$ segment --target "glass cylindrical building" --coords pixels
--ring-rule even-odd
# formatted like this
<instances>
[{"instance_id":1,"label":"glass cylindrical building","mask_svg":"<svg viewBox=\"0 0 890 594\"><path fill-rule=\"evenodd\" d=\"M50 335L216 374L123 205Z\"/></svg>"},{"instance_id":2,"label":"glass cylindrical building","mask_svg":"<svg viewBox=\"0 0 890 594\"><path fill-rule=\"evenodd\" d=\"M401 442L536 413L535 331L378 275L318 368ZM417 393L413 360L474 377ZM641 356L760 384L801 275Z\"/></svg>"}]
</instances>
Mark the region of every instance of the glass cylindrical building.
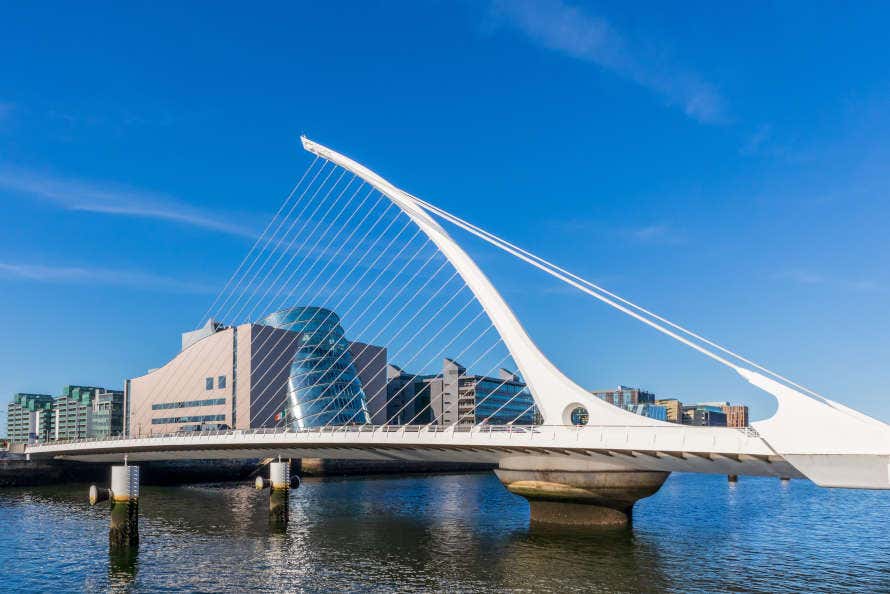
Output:
<instances>
[{"instance_id":1,"label":"glass cylindrical building","mask_svg":"<svg viewBox=\"0 0 890 594\"><path fill-rule=\"evenodd\" d=\"M289 400L288 413L290 424L294 429L351 424L362 424L370 422L365 396L339 318L333 311L321 307L305 306L278 311L264 318L260 324L300 333L296 339L298 346L290 371L288 390Z\"/></svg>"}]
</instances>

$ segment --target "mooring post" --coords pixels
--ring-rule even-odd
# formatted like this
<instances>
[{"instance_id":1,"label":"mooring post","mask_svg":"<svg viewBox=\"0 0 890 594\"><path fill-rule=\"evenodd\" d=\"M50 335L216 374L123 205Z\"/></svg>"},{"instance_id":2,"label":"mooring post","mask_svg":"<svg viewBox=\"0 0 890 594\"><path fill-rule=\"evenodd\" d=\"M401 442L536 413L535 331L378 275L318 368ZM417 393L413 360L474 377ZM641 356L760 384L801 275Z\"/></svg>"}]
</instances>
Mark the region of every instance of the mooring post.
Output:
<instances>
[{"instance_id":1,"label":"mooring post","mask_svg":"<svg viewBox=\"0 0 890 594\"><path fill-rule=\"evenodd\" d=\"M109 535L109 542L112 547L125 547L138 545L139 540L138 529L139 467L128 465L121 466L111 466L111 519Z\"/></svg>"},{"instance_id":2,"label":"mooring post","mask_svg":"<svg viewBox=\"0 0 890 594\"><path fill-rule=\"evenodd\" d=\"M101 502L111 500L111 490L106 488L101 488L96 485L91 485L89 489L89 502L91 506L93 506Z\"/></svg>"}]
</instances>

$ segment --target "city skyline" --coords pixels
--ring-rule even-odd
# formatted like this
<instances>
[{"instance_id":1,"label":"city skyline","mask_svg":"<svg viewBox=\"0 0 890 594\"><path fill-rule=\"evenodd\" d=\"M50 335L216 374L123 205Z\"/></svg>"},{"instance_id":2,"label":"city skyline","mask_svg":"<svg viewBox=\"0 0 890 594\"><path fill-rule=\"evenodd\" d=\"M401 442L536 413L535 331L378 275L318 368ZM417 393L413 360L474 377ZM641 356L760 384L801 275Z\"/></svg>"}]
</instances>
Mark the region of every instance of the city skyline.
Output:
<instances>
[{"instance_id":1,"label":"city skyline","mask_svg":"<svg viewBox=\"0 0 890 594\"><path fill-rule=\"evenodd\" d=\"M209 29L203 31L208 50L163 48L131 27L138 16L183 43L193 34L131 7L105 16L119 35L137 35L140 43L115 56L98 54L90 43L62 51L68 38L48 31L45 51L0 68L9 86L0 88L0 196L8 226L0 266L4 324L20 347L0 365L0 388L8 399L15 392L49 392L68 383L114 386L176 353L172 336L192 327L307 163L296 142L302 130L330 139L439 205L753 357L832 398L886 420L882 397L885 383L887 271L880 261L888 240L867 230L888 216L881 156L887 153L886 79L876 75L885 59L867 35L841 40L811 15L792 32L790 7L756 8L766 14L738 15L647 14L554 3L486 7L377 7L341 17L337 28L279 36L281 46L265 50L250 20L239 45L223 47ZM725 400L750 404L754 420L770 414L772 399L587 301L544 285L532 274L502 273L480 261L545 352L584 386L633 385L685 401ZM650 30L655 47L673 48L670 83L642 65L640 30ZM569 14L581 40L598 24L608 24L602 45L556 42L550 33ZM440 22L416 30L408 40L424 50L408 57L388 35L422 12ZM392 72L353 72L347 67L364 50L388 60ZM732 22L739 41L704 54L705 39ZM753 21L769 17L784 27L755 51L746 35L764 37ZM860 7L841 17L866 30L881 20ZM341 54L312 49L334 32L348 42ZM401 93L379 96L430 63L436 66ZM252 69L264 65L282 75L254 90ZM841 71L830 50L839 42L847 42L850 63ZM28 26L1 36L7 54L27 35ZM86 8L68 19L88 36L91 16ZM65 77L75 61L93 69L81 82ZM548 308L557 308L578 323L553 325ZM20 23L38 23L29 7L12 7ZM293 22L330 21L324 14L284 15ZM364 26L389 20L381 35L361 35ZM235 15L223 9L218 16L223 30L235 27ZM810 52L802 57L791 50L806 33ZM304 91L323 88L325 102ZM56 77L34 78L33 70L52 72ZM747 75L732 70L744 58ZM705 23L715 32L692 34Z\"/></svg>"},{"instance_id":2,"label":"city skyline","mask_svg":"<svg viewBox=\"0 0 890 594\"><path fill-rule=\"evenodd\" d=\"M497 378L471 373L458 362L446 357L440 372L414 374L388 361L387 347L347 340L337 312L321 308L297 306L274 312L255 324L227 325L211 318L202 328L181 333L181 351L170 361L139 376L125 379L123 390L66 385L58 398L48 394L16 393L8 404L6 435L14 443L109 436L288 426L295 430L339 424L405 425L529 425L541 422L526 383L519 374L500 366ZM646 417L690 425L748 427L748 406L720 402L681 403L675 399L658 397L647 390L620 385L613 390L591 390L592 395L615 406ZM577 426L591 421L585 408L578 408L570 421ZM336 400L341 409L330 408Z\"/></svg>"}]
</instances>

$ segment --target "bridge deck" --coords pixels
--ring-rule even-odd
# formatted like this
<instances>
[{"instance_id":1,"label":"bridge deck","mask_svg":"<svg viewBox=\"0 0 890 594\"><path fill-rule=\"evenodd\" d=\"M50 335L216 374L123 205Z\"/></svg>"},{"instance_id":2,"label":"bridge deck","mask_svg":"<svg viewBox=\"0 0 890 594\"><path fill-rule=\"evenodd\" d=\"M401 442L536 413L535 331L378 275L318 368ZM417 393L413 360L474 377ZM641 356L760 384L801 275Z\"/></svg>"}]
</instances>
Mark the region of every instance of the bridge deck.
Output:
<instances>
[{"instance_id":1,"label":"bridge deck","mask_svg":"<svg viewBox=\"0 0 890 594\"><path fill-rule=\"evenodd\" d=\"M498 462L515 456L550 456L594 462L600 461L639 469L727 474L803 477L798 471L768 446L753 430L706 427L566 426L493 426L443 430L436 427L392 427L352 426L300 431L262 429L176 434L51 443L27 446L26 453L33 458L54 458L99 462L121 461L126 454L130 461L189 459L261 458L272 456L345 459Z\"/></svg>"}]
</instances>

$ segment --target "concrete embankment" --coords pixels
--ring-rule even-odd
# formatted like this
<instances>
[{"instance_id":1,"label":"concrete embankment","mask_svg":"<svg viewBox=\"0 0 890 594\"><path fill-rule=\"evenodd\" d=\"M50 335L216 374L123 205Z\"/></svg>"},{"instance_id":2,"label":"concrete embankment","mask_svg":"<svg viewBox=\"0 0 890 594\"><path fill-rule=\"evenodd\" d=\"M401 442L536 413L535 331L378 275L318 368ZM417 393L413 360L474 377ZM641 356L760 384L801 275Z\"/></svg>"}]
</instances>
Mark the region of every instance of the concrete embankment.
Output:
<instances>
[{"instance_id":1,"label":"concrete embankment","mask_svg":"<svg viewBox=\"0 0 890 594\"><path fill-rule=\"evenodd\" d=\"M266 460L195 460L140 462L142 485L165 485L248 480L265 468ZM88 463L59 460L47 460L29 461L22 458L0 458L0 487L19 487L78 482L92 482L103 484L108 481L111 464ZM309 458L301 460L294 460L293 471L299 475L317 477L476 471L491 470L495 465L470 463L340 460Z\"/></svg>"},{"instance_id":2,"label":"concrete embankment","mask_svg":"<svg viewBox=\"0 0 890 594\"><path fill-rule=\"evenodd\" d=\"M0 487L20 487L82 482L107 483L110 475L110 464L89 463L57 460L46 460L30 461L23 459L8 459L0 459ZM142 483L148 485L164 485L222 481L246 480L257 468L259 460L194 460L192 461L143 462L139 464L142 469Z\"/></svg>"},{"instance_id":3,"label":"concrete embankment","mask_svg":"<svg viewBox=\"0 0 890 594\"><path fill-rule=\"evenodd\" d=\"M395 461L346 460L336 459L304 458L299 462L299 472L301 476L313 477L330 476L371 475L418 473L432 473L483 471L495 469L497 464L481 463L451 462Z\"/></svg>"},{"instance_id":4,"label":"concrete embankment","mask_svg":"<svg viewBox=\"0 0 890 594\"><path fill-rule=\"evenodd\" d=\"M7 458L0 460L0 487L14 487L48 485L72 482L108 481L108 466L104 464L79 463L50 460L30 461L23 459Z\"/></svg>"}]
</instances>

